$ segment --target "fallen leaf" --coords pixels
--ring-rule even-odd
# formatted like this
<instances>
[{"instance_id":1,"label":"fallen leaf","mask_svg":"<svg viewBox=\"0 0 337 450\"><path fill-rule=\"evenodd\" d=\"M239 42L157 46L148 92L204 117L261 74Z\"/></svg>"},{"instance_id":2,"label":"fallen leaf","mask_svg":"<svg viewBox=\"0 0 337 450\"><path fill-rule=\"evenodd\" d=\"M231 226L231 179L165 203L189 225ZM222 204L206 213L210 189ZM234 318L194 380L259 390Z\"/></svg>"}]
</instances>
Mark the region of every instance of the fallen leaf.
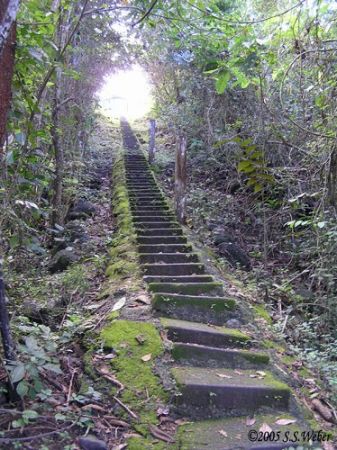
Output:
<instances>
[{"instance_id":1,"label":"fallen leaf","mask_svg":"<svg viewBox=\"0 0 337 450\"><path fill-rule=\"evenodd\" d=\"M153 425L150 425L149 428L150 433L155 437L158 439L165 441L165 442L174 443L175 441L173 437L167 433L161 430L157 427Z\"/></svg>"},{"instance_id":2,"label":"fallen leaf","mask_svg":"<svg viewBox=\"0 0 337 450\"><path fill-rule=\"evenodd\" d=\"M139 336L138 334L135 338L140 345L144 344L146 339L145 340L145 336L141 334Z\"/></svg>"},{"instance_id":3,"label":"fallen leaf","mask_svg":"<svg viewBox=\"0 0 337 450\"><path fill-rule=\"evenodd\" d=\"M256 371L256 374L260 376L261 377L265 377L266 375L266 373L262 371Z\"/></svg>"},{"instance_id":4,"label":"fallen leaf","mask_svg":"<svg viewBox=\"0 0 337 450\"><path fill-rule=\"evenodd\" d=\"M253 418L247 417L246 421L246 425L249 426L251 426L255 424L256 420L257 419Z\"/></svg>"},{"instance_id":5,"label":"fallen leaf","mask_svg":"<svg viewBox=\"0 0 337 450\"><path fill-rule=\"evenodd\" d=\"M312 400L312 405L314 410L318 412L326 421L330 422L334 422L334 416L332 411L331 410L328 406L324 405L322 401L316 398L317 399Z\"/></svg>"},{"instance_id":6,"label":"fallen leaf","mask_svg":"<svg viewBox=\"0 0 337 450\"><path fill-rule=\"evenodd\" d=\"M233 377L226 374L217 373L217 376L221 378L224 378L229 379L233 378Z\"/></svg>"},{"instance_id":7,"label":"fallen leaf","mask_svg":"<svg viewBox=\"0 0 337 450\"><path fill-rule=\"evenodd\" d=\"M250 374L249 377L252 378L256 378L259 376L255 374Z\"/></svg>"},{"instance_id":8,"label":"fallen leaf","mask_svg":"<svg viewBox=\"0 0 337 450\"><path fill-rule=\"evenodd\" d=\"M280 425L287 425L292 424L298 421L295 419L279 419L277 420L276 420L275 424Z\"/></svg>"},{"instance_id":9,"label":"fallen leaf","mask_svg":"<svg viewBox=\"0 0 337 450\"><path fill-rule=\"evenodd\" d=\"M145 295L139 295L136 300L136 301L144 304L149 305L151 304L151 299L149 299L149 297Z\"/></svg>"},{"instance_id":10,"label":"fallen leaf","mask_svg":"<svg viewBox=\"0 0 337 450\"><path fill-rule=\"evenodd\" d=\"M269 424L263 423L259 430L259 432L263 433L267 433L268 431L268 433L272 432L272 428L268 425Z\"/></svg>"},{"instance_id":11,"label":"fallen leaf","mask_svg":"<svg viewBox=\"0 0 337 450\"><path fill-rule=\"evenodd\" d=\"M166 407L159 407L157 410L157 416L166 415L170 414L169 413L169 409L166 405Z\"/></svg>"},{"instance_id":12,"label":"fallen leaf","mask_svg":"<svg viewBox=\"0 0 337 450\"><path fill-rule=\"evenodd\" d=\"M126 301L126 297L123 297L117 301L114 305L112 309L112 311L116 311L119 310L125 305Z\"/></svg>"},{"instance_id":13,"label":"fallen leaf","mask_svg":"<svg viewBox=\"0 0 337 450\"><path fill-rule=\"evenodd\" d=\"M233 371L238 375L242 375L244 374L240 371L236 369L236 370Z\"/></svg>"},{"instance_id":14,"label":"fallen leaf","mask_svg":"<svg viewBox=\"0 0 337 450\"><path fill-rule=\"evenodd\" d=\"M144 355L141 359L143 362L147 362L151 360L152 356L152 354L146 354L148 355Z\"/></svg>"},{"instance_id":15,"label":"fallen leaf","mask_svg":"<svg viewBox=\"0 0 337 450\"><path fill-rule=\"evenodd\" d=\"M228 437L227 432L226 432L223 430L219 430L218 433L225 437Z\"/></svg>"}]
</instances>

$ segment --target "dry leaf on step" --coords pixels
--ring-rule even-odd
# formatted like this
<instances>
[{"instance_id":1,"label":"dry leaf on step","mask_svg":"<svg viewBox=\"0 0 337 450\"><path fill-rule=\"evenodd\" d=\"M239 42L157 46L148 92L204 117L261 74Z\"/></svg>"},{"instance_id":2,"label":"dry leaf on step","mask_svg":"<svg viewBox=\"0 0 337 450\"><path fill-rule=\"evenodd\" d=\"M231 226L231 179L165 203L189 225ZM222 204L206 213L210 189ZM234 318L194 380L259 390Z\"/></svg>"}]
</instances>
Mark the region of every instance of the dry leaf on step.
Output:
<instances>
[{"instance_id":1,"label":"dry leaf on step","mask_svg":"<svg viewBox=\"0 0 337 450\"><path fill-rule=\"evenodd\" d=\"M257 419L253 418L247 417L246 421L246 425L249 426L251 426L255 424L256 420Z\"/></svg>"},{"instance_id":2,"label":"dry leaf on step","mask_svg":"<svg viewBox=\"0 0 337 450\"><path fill-rule=\"evenodd\" d=\"M272 428L268 425L269 424L263 423L259 430L259 432L263 433L267 433L268 431L268 433L272 432Z\"/></svg>"},{"instance_id":3,"label":"dry leaf on step","mask_svg":"<svg viewBox=\"0 0 337 450\"><path fill-rule=\"evenodd\" d=\"M280 425L289 425L294 423L298 420L294 419L280 419L276 420L275 424Z\"/></svg>"},{"instance_id":4,"label":"dry leaf on step","mask_svg":"<svg viewBox=\"0 0 337 450\"><path fill-rule=\"evenodd\" d=\"M143 362L147 362L151 360L152 356L152 354L148 354L144 355L141 359Z\"/></svg>"},{"instance_id":5,"label":"dry leaf on step","mask_svg":"<svg viewBox=\"0 0 337 450\"><path fill-rule=\"evenodd\" d=\"M260 376L261 377L265 377L266 375L266 373L262 371L256 371L256 374Z\"/></svg>"},{"instance_id":6,"label":"dry leaf on step","mask_svg":"<svg viewBox=\"0 0 337 450\"><path fill-rule=\"evenodd\" d=\"M116 311L119 310L125 305L126 301L126 297L123 297L117 301L114 305L112 309L112 311Z\"/></svg>"},{"instance_id":7,"label":"dry leaf on step","mask_svg":"<svg viewBox=\"0 0 337 450\"><path fill-rule=\"evenodd\" d=\"M149 305L151 304L151 301L148 296L144 295L138 295L136 299L136 301L144 304Z\"/></svg>"},{"instance_id":8,"label":"dry leaf on step","mask_svg":"<svg viewBox=\"0 0 337 450\"><path fill-rule=\"evenodd\" d=\"M219 430L218 433L225 437L228 437L227 432L226 432L223 430Z\"/></svg>"},{"instance_id":9,"label":"dry leaf on step","mask_svg":"<svg viewBox=\"0 0 337 450\"><path fill-rule=\"evenodd\" d=\"M217 376L221 378L231 379L232 377L232 376L225 374L217 373Z\"/></svg>"}]
</instances>

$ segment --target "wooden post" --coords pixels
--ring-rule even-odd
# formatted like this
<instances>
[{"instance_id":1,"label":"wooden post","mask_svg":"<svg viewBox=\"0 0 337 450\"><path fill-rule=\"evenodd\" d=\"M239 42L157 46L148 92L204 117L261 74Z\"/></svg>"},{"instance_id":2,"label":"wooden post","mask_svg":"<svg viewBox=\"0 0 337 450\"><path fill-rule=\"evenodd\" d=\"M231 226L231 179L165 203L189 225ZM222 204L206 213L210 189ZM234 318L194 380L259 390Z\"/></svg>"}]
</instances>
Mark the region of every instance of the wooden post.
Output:
<instances>
[{"instance_id":1,"label":"wooden post","mask_svg":"<svg viewBox=\"0 0 337 450\"><path fill-rule=\"evenodd\" d=\"M149 119L149 162L151 165L154 161L155 157L155 139L156 127L156 123L155 119Z\"/></svg>"},{"instance_id":2,"label":"wooden post","mask_svg":"<svg viewBox=\"0 0 337 450\"><path fill-rule=\"evenodd\" d=\"M175 203L175 209L178 220L181 223L185 223L186 219L186 214L185 210L186 204L186 181L187 177L186 166L186 157L187 139L185 135L180 135L179 142L176 148L175 169L174 197Z\"/></svg>"}]
</instances>

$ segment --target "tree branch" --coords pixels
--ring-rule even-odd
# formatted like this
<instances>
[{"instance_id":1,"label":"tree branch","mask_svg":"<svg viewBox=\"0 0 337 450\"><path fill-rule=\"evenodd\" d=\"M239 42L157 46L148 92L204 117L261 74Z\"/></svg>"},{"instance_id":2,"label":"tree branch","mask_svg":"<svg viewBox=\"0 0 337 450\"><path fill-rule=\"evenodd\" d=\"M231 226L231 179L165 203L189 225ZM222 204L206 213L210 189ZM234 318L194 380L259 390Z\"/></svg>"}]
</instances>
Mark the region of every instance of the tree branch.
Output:
<instances>
[{"instance_id":1,"label":"tree branch","mask_svg":"<svg viewBox=\"0 0 337 450\"><path fill-rule=\"evenodd\" d=\"M158 2L158 0L153 0L152 3L149 8L141 18L136 22L132 24L132 28L133 27L137 25L147 18L151 13L154 8Z\"/></svg>"}]
</instances>

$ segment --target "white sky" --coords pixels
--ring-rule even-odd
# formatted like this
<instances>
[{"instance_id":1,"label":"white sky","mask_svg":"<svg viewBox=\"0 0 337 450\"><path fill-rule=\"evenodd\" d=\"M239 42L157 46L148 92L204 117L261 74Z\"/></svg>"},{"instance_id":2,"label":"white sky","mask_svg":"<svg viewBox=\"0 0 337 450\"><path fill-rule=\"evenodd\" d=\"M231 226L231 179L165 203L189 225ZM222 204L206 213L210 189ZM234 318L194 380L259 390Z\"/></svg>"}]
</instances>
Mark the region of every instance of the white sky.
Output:
<instances>
[{"instance_id":1,"label":"white sky","mask_svg":"<svg viewBox=\"0 0 337 450\"><path fill-rule=\"evenodd\" d=\"M113 74L106 76L102 89L97 93L101 106L106 113L112 117L116 117L125 116L131 119L139 118L146 115L150 110L152 105L151 88L147 74L141 67L134 65L131 69L117 72Z\"/></svg>"}]
</instances>

